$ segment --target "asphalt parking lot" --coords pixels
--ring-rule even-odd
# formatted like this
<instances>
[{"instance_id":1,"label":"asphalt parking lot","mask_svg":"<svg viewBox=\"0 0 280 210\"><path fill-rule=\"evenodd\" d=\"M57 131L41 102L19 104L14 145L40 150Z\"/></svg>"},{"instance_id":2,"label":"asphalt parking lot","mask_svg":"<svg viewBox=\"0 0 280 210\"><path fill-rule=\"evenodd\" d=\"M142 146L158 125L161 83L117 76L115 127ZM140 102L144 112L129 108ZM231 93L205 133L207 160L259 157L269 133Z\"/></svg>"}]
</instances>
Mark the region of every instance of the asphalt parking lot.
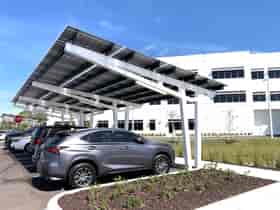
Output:
<instances>
[{"instance_id":1,"label":"asphalt parking lot","mask_svg":"<svg viewBox=\"0 0 280 210\"><path fill-rule=\"evenodd\" d=\"M43 210L46 206L48 200L54 195L59 192L64 190L64 184L60 181L52 181L49 183L41 180L41 179L35 171L35 168L32 163L30 155L23 153L12 153L9 151L3 149L2 143L0 143L0 197L1 209L10 210Z\"/></svg>"},{"instance_id":2,"label":"asphalt parking lot","mask_svg":"<svg viewBox=\"0 0 280 210\"><path fill-rule=\"evenodd\" d=\"M60 180L56 180L48 181L41 179L36 171L35 167L32 163L31 156L28 154L21 152L12 152L4 149L3 142L0 141L0 202L1 206L0 209L7 210L43 210L46 206L49 199L56 194L65 190L69 190L65 184ZM138 173L122 174L122 178L123 177L127 179L133 178L141 176L150 175L149 172L144 172L142 173ZM97 180L99 183L103 183L112 182L115 176L108 176ZM171 170L174 171L175 169Z\"/></svg>"}]
</instances>

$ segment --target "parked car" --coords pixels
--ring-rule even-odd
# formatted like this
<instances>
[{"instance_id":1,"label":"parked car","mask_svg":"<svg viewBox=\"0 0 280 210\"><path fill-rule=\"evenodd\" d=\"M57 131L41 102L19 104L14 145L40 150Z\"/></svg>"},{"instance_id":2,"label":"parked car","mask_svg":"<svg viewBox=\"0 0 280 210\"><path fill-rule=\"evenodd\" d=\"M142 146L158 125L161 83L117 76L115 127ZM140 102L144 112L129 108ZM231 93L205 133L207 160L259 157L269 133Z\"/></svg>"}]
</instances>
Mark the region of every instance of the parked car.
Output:
<instances>
[{"instance_id":1,"label":"parked car","mask_svg":"<svg viewBox=\"0 0 280 210\"><path fill-rule=\"evenodd\" d=\"M6 136L10 131L8 130L0 130L0 140L5 140Z\"/></svg>"},{"instance_id":2,"label":"parked car","mask_svg":"<svg viewBox=\"0 0 280 210\"><path fill-rule=\"evenodd\" d=\"M71 133L58 133L53 138L49 138L41 148L41 153L40 158L37 163L37 170L42 176L47 178L54 177L63 179L74 188L89 186L95 182L96 178L104 175L111 174L134 171L151 170L156 174L167 173L174 164L175 154L171 145L159 143L152 141L128 131L120 129L110 129L95 129L83 130Z\"/></svg>"},{"instance_id":3,"label":"parked car","mask_svg":"<svg viewBox=\"0 0 280 210\"><path fill-rule=\"evenodd\" d=\"M9 149L16 150L25 150L27 153L30 143L31 139L31 135L34 129L35 128L31 128L23 132L18 132L15 134L9 135L9 139L8 137L7 142L8 140L7 144Z\"/></svg>"},{"instance_id":4,"label":"parked car","mask_svg":"<svg viewBox=\"0 0 280 210\"><path fill-rule=\"evenodd\" d=\"M10 147L13 140L16 140L24 134L24 131L13 130L11 131L6 135L5 140L5 146L7 149L11 149L11 147Z\"/></svg>"},{"instance_id":5,"label":"parked car","mask_svg":"<svg viewBox=\"0 0 280 210\"><path fill-rule=\"evenodd\" d=\"M36 163L38 160L40 156L40 152L41 150L40 148L47 138L51 138L52 137L57 133L62 131L75 130L79 129L83 129L84 127L73 126L69 125L56 125L54 126L41 126L36 128L33 133L31 142L30 146L30 150L32 154L33 152L32 159L33 163L37 164Z\"/></svg>"},{"instance_id":6,"label":"parked car","mask_svg":"<svg viewBox=\"0 0 280 210\"><path fill-rule=\"evenodd\" d=\"M23 135L25 136L21 136L17 138L13 141L12 141L10 146L11 148L11 149L19 151L24 151L28 153L32 152L31 151L30 146L31 139L31 135Z\"/></svg>"}]
</instances>

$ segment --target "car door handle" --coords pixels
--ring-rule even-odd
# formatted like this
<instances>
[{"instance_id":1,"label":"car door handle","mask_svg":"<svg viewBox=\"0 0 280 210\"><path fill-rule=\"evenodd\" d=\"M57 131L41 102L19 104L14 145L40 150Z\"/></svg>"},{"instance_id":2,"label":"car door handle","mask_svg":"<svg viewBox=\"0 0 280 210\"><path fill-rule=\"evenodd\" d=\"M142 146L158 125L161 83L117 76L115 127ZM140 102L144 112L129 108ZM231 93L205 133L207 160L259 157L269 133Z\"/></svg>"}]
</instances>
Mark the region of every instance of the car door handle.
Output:
<instances>
[{"instance_id":1,"label":"car door handle","mask_svg":"<svg viewBox=\"0 0 280 210\"><path fill-rule=\"evenodd\" d=\"M88 149L91 150L95 150L96 148L96 146L89 146Z\"/></svg>"}]
</instances>

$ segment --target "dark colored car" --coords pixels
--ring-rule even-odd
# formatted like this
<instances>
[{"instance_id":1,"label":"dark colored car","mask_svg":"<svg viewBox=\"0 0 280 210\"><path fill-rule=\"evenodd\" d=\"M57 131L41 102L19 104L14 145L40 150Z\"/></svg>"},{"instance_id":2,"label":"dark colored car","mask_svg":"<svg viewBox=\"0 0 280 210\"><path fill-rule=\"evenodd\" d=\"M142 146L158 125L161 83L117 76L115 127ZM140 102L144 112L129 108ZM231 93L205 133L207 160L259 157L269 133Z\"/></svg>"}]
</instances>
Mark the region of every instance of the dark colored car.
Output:
<instances>
[{"instance_id":1,"label":"dark colored car","mask_svg":"<svg viewBox=\"0 0 280 210\"><path fill-rule=\"evenodd\" d=\"M59 132L73 130L82 129L85 127L80 127L68 125L56 125L54 126L43 126L37 127L34 131L32 135L30 147L30 152L33 153L32 160L35 164L38 159L39 159L40 153L40 148L47 138L51 138L52 137L57 133Z\"/></svg>"},{"instance_id":2,"label":"dark colored car","mask_svg":"<svg viewBox=\"0 0 280 210\"><path fill-rule=\"evenodd\" d=\"M97 177L105 175L132 171L153 170L154 173L159 174L169 172L170 167L174 165L175 154L173 148L169 145L151 141L133 133L122 129L89 129L71 133L59 133L52 138L49 138L42 147L40 158L37 163L37 171L44 177L48 178L55 177L65 179L73 188L89 186L94 183Z\"/></svg>"}]
</instances>

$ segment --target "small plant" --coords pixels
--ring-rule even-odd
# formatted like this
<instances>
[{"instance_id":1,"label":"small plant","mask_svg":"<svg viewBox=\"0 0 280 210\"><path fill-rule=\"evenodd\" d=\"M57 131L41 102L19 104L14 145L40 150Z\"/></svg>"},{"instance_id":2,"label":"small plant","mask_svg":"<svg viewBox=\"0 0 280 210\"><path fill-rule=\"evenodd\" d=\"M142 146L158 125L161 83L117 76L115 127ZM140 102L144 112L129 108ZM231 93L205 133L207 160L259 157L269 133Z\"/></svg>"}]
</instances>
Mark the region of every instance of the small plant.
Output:
<instances>
[{"instance_id":1,"label":"small plant","mask_svg":"<svg viewBox=\"0 0 280 210\"><path fill-rule=\"evenodd\" d=\"M204 184L202 183L198 183L194 185L194 190L200 192L206 191L204 190L206 189Z\"/></svg>"},{"instance_id":2,"label":"small plant","mask_svg":"<svg viewBox=\"0 0 280 210\"><path fill-rule=\"evenodd\" d=\"M235 173L234 172L230 170L226 170L225 173L225 180L228 181L233 181L234 179Z\"/></svg>"},{"instance_id":3,"label":"small plant","mask_svg":"<svg viewBox=\"0 0 280 210\"><path fill-rule=\"evenodd\" d=\"M115 177L114 180L113 178L114 182L119 182L123 180L125 180L120 176Z\"/></svg>"},{"instance_id":4,"label":"small plant","mask_svg":"<svg viewBox=\"0 0 280 210\"><path fill-rule=\"evenodd\" d=\"M120 194L119 190L113 190L110 195L110 199L113 200L117 199L118 197L119 199Z\"/></svg>"},{"instance_id":5,"label":"small plant","mask_svg":"<svg viewBox=\"0 0 280 210\"><path fill-rule=\"evenodd\" d=\"M160 199L165 199L169 200L174 198L176 194L175 192L168 190L164 190L166 191L161 191L159 194Z\"/></svg>"},{"instance_id":6,"label":"small plant","mask_svg":"<svg viewBox=\"0 0 280 210\"><path fill-rule=\"evenodd\" d=\"M135 196L131 196L127 197L127 200L123 203L122 207L127 209L134 208L140 208L144 206L144 203L139 197Z\"/></svg>"}]
</instances>

